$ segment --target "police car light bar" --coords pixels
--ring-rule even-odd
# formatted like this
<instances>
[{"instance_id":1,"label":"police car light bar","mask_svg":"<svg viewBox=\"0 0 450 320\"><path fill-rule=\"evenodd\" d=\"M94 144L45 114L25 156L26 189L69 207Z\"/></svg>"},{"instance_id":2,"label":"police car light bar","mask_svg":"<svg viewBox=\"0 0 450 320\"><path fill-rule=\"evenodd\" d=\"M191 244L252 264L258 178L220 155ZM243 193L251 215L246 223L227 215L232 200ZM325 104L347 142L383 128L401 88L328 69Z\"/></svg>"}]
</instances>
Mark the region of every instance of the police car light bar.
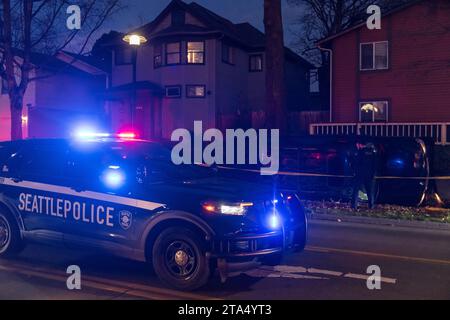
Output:
<instances>
[{"instance_id":1,"label":"police car light bar","mask_svg":"<svg viewBox=\"0 0 450 320\"><path fill-rule=\"evenodd\" d=\"M123 132L116 135L120 138L125 139L135 139L137 135L135 134L137 133L131 132Z\"/></svg>"},{"instance_id":2,"label":"police car light bar","mask_svg":"<svg viewBox=\"0 0 450 320\"><path fill-rule=\"evenodd\" d=\"M110 134L106 133L102 133L84 132L79 132L75 134L76 137L82 139L100 138L107 138L111 136Z\"/></svg>"},{"instance_id":3,"label":"police car light bar","mask_svg":"<svg viewBox=\"0 0 450 320\"><path fill-rule=\"evenodd\" d=\"M99 132L81 130L76 132L73 136L78 139L98 139L111 138L130 139L134 139L137 137L136 133L132 132L124 132L116 134L105 133Z\"/></svg>"}]
</instances>

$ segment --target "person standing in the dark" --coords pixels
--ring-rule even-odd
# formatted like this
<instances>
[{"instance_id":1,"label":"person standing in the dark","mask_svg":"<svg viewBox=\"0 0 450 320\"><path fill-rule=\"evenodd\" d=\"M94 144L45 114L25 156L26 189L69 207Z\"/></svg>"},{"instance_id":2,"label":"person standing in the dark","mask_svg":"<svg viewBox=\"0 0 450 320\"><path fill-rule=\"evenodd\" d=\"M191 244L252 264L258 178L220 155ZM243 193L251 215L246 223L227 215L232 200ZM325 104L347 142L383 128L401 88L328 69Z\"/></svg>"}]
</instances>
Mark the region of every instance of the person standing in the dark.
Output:
<instances>
[{"instance_id":1,"label":"person standing in the dark","mask_svg":"<svg viewBox=\"0 0 450 320\"><path fill-rule=\"evenodd\" d=\"M376 184L375 179L377 167L377 154L375 146L372 143L364 144L358 142L356 145L356 152L353 161L353 167L355 175L354 179L352 201L352 207L356 210L358 206L359 192L363 186L367 192L369 208L372 209L375 204L375 200Z\"/></svg>"}]
</instances>

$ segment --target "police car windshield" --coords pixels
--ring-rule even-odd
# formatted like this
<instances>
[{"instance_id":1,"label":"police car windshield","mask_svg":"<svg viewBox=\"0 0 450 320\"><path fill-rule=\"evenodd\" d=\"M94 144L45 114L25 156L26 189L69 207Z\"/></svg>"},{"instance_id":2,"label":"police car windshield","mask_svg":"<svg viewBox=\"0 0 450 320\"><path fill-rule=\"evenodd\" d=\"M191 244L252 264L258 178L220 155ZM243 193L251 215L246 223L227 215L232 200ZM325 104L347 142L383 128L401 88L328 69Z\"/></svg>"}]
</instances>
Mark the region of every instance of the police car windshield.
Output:
<instances>
[{"instance_id":1,"label":"police car windshield","mask_svg":"<svg viewBox=\"0 0 450 320\"><path fill-rule=\"evenodd\" d=\"M148 178L149 182L177 181L181 181L203 179L209 177L214 174L214 170L209 167L197 165L176 165L172 162L170 149L158 143L148 142L127 142L114 144L110 146L112 155L119 153L120 157L138 170L143 170Z\"/></svg>"}]
</instances>

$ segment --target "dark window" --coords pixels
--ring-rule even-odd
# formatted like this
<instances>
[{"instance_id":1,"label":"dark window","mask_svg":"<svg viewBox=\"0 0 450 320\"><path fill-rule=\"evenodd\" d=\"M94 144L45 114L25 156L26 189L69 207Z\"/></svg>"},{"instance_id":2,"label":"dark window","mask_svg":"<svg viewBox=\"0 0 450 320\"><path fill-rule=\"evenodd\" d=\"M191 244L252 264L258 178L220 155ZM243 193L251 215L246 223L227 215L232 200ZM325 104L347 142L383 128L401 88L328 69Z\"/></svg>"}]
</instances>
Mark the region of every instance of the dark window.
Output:
<instances>
[{"instance_id":1,"label":"dark window","mask_svg":"<svg viewBox=\"0 0 450 320\"><path fill-rule=\"evenodd\" d=\"M256 55L251 55L250 58L250 63L249 70L252 72L259 72L263 70L263 56L260 54Z\"/></svg>"},{"instance_id":2,"label":"dark window","mask_svg":"<svg viewBox=\"0 0 450 320\"><path fill-rule=\"evenodd\" d=\"M10 158L6 166L11 176L21 179L38 182L60 184L64 181L66 181L65 175L67 166L67 159L68 149L63 146L57 145L41 145L37 146L27 146L26 149L15 154Z\"/></svg>"},{"instance_id":3,"label":"dark window","mask_svg":"<svg viewBox=\"0 0 450 320\"><path fill-rule=\"evenodd\" d=\"M373 43L364 43L360 45L360 70L381 70L388 69L389 62L388 53L388 42L375 42Z\"/></svg>"},{"instance_id":4,"label":"dark window","mask_svg":"<svg viewBox=\"0 0 450 320\"><path fill-rule=\"evenodd\" d=\"M183 26L185 23L185 13L183 10L179 9L176 9L172 11L172 26Z\"/></svg>"},{"instance_id":5,"label":"dark window","mask_svg":"<svg viewBox=\"0 0 450 320\"><path fill-rule=\"evenodd\" d=\"M115 64L117 65L121 65L132 64L132 49L130 48L125 47L123 48L119 48L115 50Z\"/></svg>"},{"instance_id":6,"label":"dark window","mask_svg":"<svg viewBox=\"0 0 450 320\"><path fill-rule=\"evenodd\" d=\"M173 43L167 43L166 46L166 65L173 65L180 64L181 62L181 46L180 42L175 42Z\"/></svg>"},{"instance_id":7,"label":"dark window","mask_svg":"<svg viewBox=\"0 0 450 320\"><path fill-rule=\"evenodd\" d=\"M360 102L359 106L360 120L362 122L388 122L388 105L389 105L387 101L372 101L370 102Z\"/></svg>"},{"instance_id":8,"label":"dark window","mask_svg":"<svg viewBox=\"0 0 450 320\"><path fill-rule=\"evenodd\" d=\"M187 60L188 64L204 64L205 50L205 44L202 40L198 42L187 42Z\"/></svg>"},{"instance_id":9,"label":"dark window","mask_svg":"<svg viewBox=\"0 0 450 320\"><path fill-rule=\"evenodd\" d=\"M168 98L180 98L181 96L181 86L166 86L165 89L165 96Z\"/></svg>"},{"instance_id":10,"label":"dark window","mask_svg":"<svg viewBox=\"0 0 450 320\"><path fill-rule=\"evenodd\" d=\"M234 64L234 48L225 43L222 43L222 61L229 64Z\"/></svg>"},{"instance_id":11,"label":"dark window","mask_svg":"<svg viewBox=\"0 0 450 320\"><path fill-rule=\"evenodd\" d=\"M189 98L201 98L205 97L206 93L206 86L204 85L187 85L186 88L186 96Z\"/></svg>"},{"instance_id":12,"label":"dark window","mask_svg":"<svg viewBox=\"0 0 450 320\"><path fill-rule=\"evenodd\" d=\"M158 44L154 46L154 67L157 68L162 66L162 45L160 44Z\"/></svg>"}]
</instances>

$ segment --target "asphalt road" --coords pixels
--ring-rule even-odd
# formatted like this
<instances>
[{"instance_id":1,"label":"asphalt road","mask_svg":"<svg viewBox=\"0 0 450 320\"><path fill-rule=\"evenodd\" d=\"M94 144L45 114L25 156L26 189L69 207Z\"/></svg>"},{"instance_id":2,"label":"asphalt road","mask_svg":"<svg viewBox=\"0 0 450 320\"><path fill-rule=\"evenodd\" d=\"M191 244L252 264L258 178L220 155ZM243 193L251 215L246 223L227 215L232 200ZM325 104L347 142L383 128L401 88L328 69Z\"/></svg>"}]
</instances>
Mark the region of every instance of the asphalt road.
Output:
<instances>
[{"instance_id":1,"label":"asphalt road","mask_svg":"<svg viewBox=\"0 0 450 320\"><path fill-rule=\"evenodd\" d=\"M0 260L0 299L272 299L450 299L450 231L426 230L317 221L311 223L309 244L306 251L286 257L281 266L261 268L232 276L224 285L215 277L207 287L193 293L183 293L164 288L146 264L108 256L33 245L28 247L20 256L12 260ZM79 265L82 272L82 290L71 291L66 288L66 270L69 265ZM367 268L372 265L380 266L381 272L381 290L371 290L367 288Z\"/></svg>"}]
</instances>

